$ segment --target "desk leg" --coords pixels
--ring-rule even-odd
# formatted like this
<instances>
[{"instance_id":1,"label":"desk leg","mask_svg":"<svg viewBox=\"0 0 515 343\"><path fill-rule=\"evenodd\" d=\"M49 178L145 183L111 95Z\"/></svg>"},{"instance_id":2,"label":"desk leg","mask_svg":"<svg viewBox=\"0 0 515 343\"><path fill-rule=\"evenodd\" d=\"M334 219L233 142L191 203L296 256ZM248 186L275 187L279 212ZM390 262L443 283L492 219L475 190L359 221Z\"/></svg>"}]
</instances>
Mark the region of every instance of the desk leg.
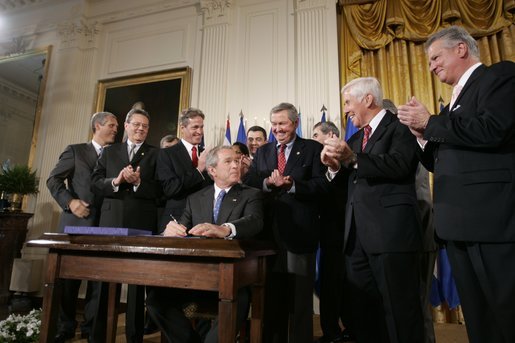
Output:
<instances>
[{"instance_id":1,"label":"desk leg","mask_svg":"<svg viewBox=\"0 0 515 343\"><path fill-rule=\"evenodd\" d=\"M116 283L108 283L108 294L107 315L106 342L114 343L116 340L116 336L118 317L119 303L120 295L120 291L121 285Z\"/></svg>"},{"instance_id":2,"label":"desk leg","mask_svg":"<svg viewBox=\"0 0 515 343\"><path fill-rule=\"evenodd\" d=\"M237 306L237 301L233 301L225 299L220 299L219 303L218 328L218 333L219 343L232 343L235 341L236 333Z\"/></svg>"},{"instance_id":3,"label":"desk leg","mask_svg":"<svg viewBox=\"0 0 515 343\"><path fill-rule=\"evenodd\" d=\"M266 274L266 257L258 257L258 283L252 285L251 292L251 314L250 337L250 343L262 343L263 316L264 312L264 308L265 288L264 289Z\"/></svg>"},{"instance_id":4,"label":"desk leg","mask_svg":"<svg viewBox=\"0 0 515 343\"><path fill-rule=\"evenodd\" d=\"M59 307L62 294L62 280L58 279L58 274L60 262L60 256L55 253L49 253L47 260L47 269L45 279L43 294L43 311L41 321L40 337L39 342L42 343L47 343L54 342L55 338L58 318Z\"/></svg>"},{"instance_id":5,"label":"desk leg","mask_svg":"<svg viewBox=\"0 0 515 343\"><path fill-rule=\"evenodd\" d=\"M219 267L220 276L219 293L218 320L218 333L219 343L233 343L235 339L237 331L236 332L237 310L237 290L235 286L234 274L235 272L235 267L233 263L221 263Z\"/></svg>"}]
</instances>

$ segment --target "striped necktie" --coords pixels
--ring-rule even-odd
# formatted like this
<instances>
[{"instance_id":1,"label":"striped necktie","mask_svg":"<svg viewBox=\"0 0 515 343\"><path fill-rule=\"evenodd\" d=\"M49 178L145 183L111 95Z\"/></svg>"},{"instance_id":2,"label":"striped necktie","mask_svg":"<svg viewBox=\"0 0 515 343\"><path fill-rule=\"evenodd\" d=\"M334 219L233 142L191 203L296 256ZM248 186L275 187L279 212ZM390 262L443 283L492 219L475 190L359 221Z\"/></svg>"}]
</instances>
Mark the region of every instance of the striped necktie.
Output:
<instances>
[{"instance_id":1,"label":"striped necktie","mask_svg":"<svg viewBox=\"0 0 515 343\"><path fill-rule=\"evenodd\" d=\"M370 125L366 125L364 128L364 134L362 142L362 151L364 151L369 139L372 129Z\"/></svg>"},{"instance_id":2,"label":"striped necktie","mask_svg":"<svg viewBox=\"0 0 515 343\"><path fill-rule=\"evenodd\" d=\"M129 153L129 161L132 161L133 157L134 157L135 153L136 144L131 144L130 150Z\"/></svg>"}]
</instances>

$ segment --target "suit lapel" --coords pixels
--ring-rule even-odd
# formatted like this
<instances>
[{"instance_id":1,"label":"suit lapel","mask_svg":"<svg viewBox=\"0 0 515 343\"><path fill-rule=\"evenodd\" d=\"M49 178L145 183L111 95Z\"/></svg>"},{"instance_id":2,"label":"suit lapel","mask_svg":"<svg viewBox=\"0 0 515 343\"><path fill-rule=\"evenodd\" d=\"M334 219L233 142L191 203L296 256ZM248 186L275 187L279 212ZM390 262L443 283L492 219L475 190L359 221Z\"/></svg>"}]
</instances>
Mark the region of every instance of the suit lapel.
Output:
<instances>
[{"instance_id":1,"label":"suit lapel","mask_svg":"<svg viewBox=\"0 0 515 343\"><path fill-rule=\"evenodd\" d=\"M138 165L140 161L144 158L149 148L147 144L145 143L143 143L139 148L135 155L134 156L131 162L131 164ZM127 157L128 159L128 155L127 153Z\"/></svg>"},{"instance_id":2,"label":"suit lapel","mask_svg":"<svg viewBox=\"0 0 515 343\"><path fill-rule=\"evenodd\" d=\"M387 126L393 121L394 117L394 116L391 112L387 111L385 115L380 122L378 126L369 139L365 148L364 152L369 153L375 144L387 130Z\"/></svg>"},{"instance_id":3,"label":"suit lapel","mask_svg":"<svg viewBox=\"0 0 515 343\"><path fill-rule=\"evenodd\" d=\"M126 140L125 142L121 143L118 144L117 148L118 152L117 154L120 158L123 165L127 166L129 163L128 148L128 144ZM115 147L114 145L113 148Z\"/></svg>"},{"instance_id":4,"label":"suit lapel","mask_svg":"<svg viewBox=\"0 0 515 343\"><path fill-rule=\"evenodd\" d=\"M199 222L205 222L212 223L213 219L214 194L214 186L211 186L206 189L201 195L200 208L196 209L200 212L197 213L202 216L204 220ZM195 211L195 209L192 210Z\"/></svg>"},{"instance_id":5,"label":"suit lapel","mask_svg":"<svg viewBox=\"0 0 515 343\"><path fill-rule=\"evenodd\" d=\"M180 156L178 159L183 165L183 170L188 170L192 168L192 160L186 147L181 140L180 143L179 141L180 146L178 150Z\"/></svg>"},{"instance_id":6,"label":"suit lapel","mask_svg":"<svg viewBox=\"0 0 515 343\"><path fill-rule=\"evenodd\" d=\"M231 214L233 210L239 202L241 191L241 187L239 184L235 184L226 195L223 200L220 209L217 222L216 224L228 222Z\"/></svg>"},{"instance_id":7,"label":"suit lapel","mask_svg":"<svg viewBox=\"0 0 515 343\"><path fill-rule=\"evenodd\" d=\"M277 150L276 143L272 142L274 143L268 143L268 145L262 148L264 149L268 149L270 151L263 151L264 154L266 159L266 166L268 170L272 171L277 168Z\"/></svg>"},{"instance_id":8,"label":"suit lapel","mask_svg":"<svg viewBox=\"0 0 515 343\"><path fill-rule=\"evenodd\" d=\"M95 148L91 142L87 143L86 143L84 151L84 157L88 166L93 170L96 165L98 158L97 152Z\"/></svg>"},{"instance_id":9,"label":"suit lapel","mask_svg":"<svg viewBox=\"0 0 515 343\"><path fill-rule=\"evenodd\" d=\"M459 102L462 97L470 87L479 77L484 71L487 68L483 65L481 65L473 71L473 72L469 78L460 92L453 105L453 109L452 108L450 112L452 113L452 110L456 108Z\"/></svg>"},{"instance_id":10,"label":"suit lapel","mask_svg":"<svg viewBox=\"0 0 515 343\"><path fill-rule=\"evenodd\" d=\"M289 175L290 173L294 168L296 166L302 155L302 151L305 145L305 143L303 139L299 137L296 137L288 158L284 173L284 175Z\"/></svg>"}]
</instances>

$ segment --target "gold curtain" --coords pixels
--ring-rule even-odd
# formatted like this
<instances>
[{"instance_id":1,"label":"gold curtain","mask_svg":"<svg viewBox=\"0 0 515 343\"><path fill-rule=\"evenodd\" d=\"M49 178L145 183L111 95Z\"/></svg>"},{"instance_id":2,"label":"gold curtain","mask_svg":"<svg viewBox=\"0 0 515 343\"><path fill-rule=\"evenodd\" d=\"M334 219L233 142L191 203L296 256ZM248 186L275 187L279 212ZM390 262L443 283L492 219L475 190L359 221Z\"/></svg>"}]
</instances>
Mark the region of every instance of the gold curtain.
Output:
<instances>
[{"instance_id":1,"label":"gold curtain","mask_svg":"<svg viewBox=\"0 0 515 343\"><path fill-rule=\"evenodd\" d=\"M439 112L439 97L446 103L450 100L451 87L443 84L429 72L428 63L423 44L427 37L444 27L452 25L460 25L467 29L478 41L482 62L488 65L503 60L515 60L514 42L515 38L515 0L414 0L372 0L364 4L346 4L347 0L340 0L338 20L339 30L341 85L357 77L366 76L373 76L378 78L382 85L385 98L392 99L396 105L404 104L410 96L414 95L426 105L434 114Z\"/></svg>"},{"instance_id":2,"label":"gold curtain","mask_svg":"<svg viewBox=\"0 0 515 343\"><path fill-rule=\"evenodd\" d=\"M434 113L438 113L440 106L439 98L445 104L449 102L452 90L450 86L443 84L429 72L428 63L423 44L428 37L442 28L452 25L461 25L478 41L482 63L488 65L503 60L515 61L515 0L361 0L339 0L338 24L340 59L340 80L342 86L354 78L365 76L374 76L381 82L385 98L391 99L397 105L406 103L409 97L414 95ZM452 311L444 304L433 309L433 317L436 322L465 322L460 307ZM347 121L342 119L344 126Z\"/></svg>"}]
</instances>

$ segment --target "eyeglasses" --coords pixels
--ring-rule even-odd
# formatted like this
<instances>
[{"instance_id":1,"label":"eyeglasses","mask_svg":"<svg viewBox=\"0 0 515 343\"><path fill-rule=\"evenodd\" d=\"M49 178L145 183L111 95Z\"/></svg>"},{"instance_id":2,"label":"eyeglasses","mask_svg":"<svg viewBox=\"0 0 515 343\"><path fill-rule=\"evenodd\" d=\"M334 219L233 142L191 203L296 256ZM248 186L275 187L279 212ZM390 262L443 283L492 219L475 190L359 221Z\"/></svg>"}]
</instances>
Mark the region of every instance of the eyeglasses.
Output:
<instances>
[{"instance_id":1,"label":"eyeglasses","mask_svg":"<svg viewBox=\"0 0 515 343\"><path fill-rule=\"evenodd\" d=\"M135 122L131 122L130 124L136 129L141 127L142 129L147 130L149 127L149 125L147 124Z\"/></svg>"}]
</instances>

